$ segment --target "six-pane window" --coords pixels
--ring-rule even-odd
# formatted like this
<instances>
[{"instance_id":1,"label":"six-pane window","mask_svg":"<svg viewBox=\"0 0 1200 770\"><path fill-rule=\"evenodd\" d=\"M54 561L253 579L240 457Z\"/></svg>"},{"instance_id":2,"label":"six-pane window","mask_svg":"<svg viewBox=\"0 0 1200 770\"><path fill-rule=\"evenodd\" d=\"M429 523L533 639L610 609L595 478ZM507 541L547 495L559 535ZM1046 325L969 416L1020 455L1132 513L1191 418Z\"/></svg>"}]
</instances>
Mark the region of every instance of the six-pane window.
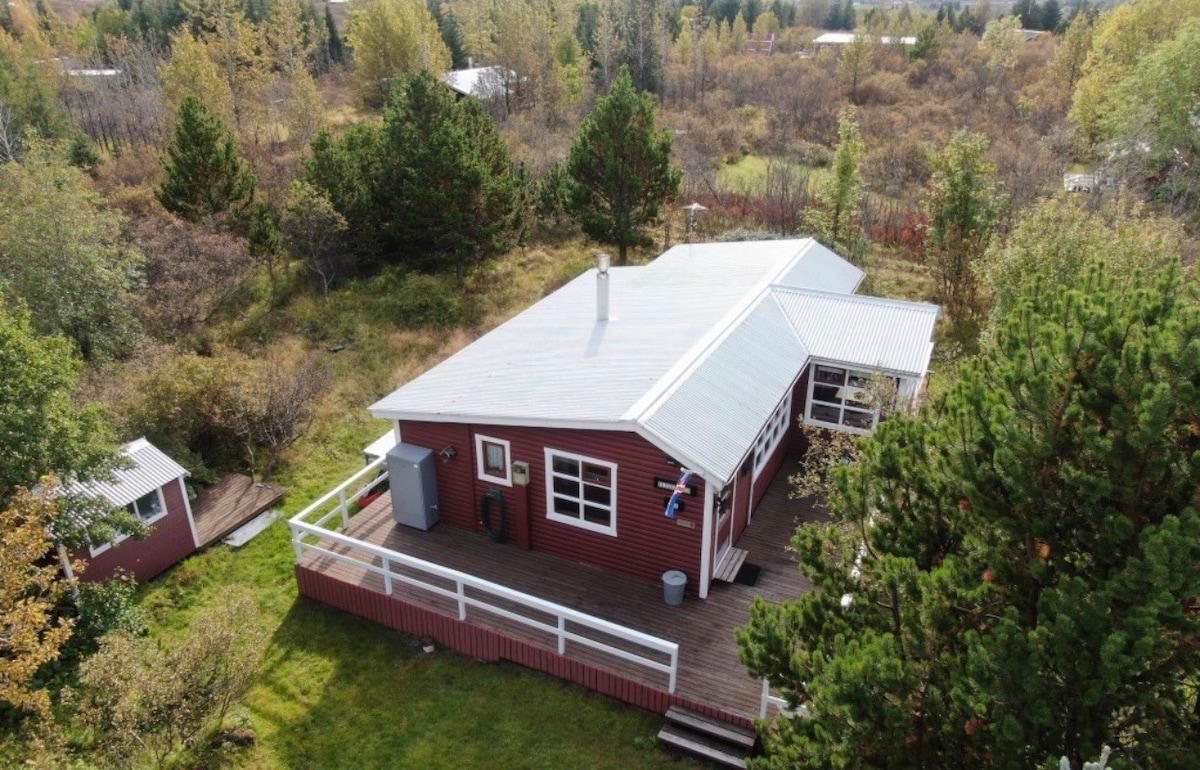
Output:
<instances>
[{"instance_id":1,"label":"six-pane window","mask_svg":"<svg viewBox=\"0 0 1200 770\"><path fill-rule=\"evenodd\" d=\"M609 534L616 534L616 464L556 450L546 449L547 484L547 515L550 519Z\"/></svg>"}]
</instances>

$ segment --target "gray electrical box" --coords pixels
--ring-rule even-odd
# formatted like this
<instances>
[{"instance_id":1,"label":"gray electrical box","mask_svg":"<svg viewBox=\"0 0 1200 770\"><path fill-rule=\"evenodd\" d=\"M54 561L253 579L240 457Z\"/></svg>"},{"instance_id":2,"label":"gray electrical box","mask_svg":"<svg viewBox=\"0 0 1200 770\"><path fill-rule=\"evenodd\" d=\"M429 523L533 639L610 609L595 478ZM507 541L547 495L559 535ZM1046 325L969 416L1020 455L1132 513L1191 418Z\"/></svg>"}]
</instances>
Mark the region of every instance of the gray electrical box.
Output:
<instances>
[{"instance_id":1,"label":"gray electrical box","mask_svg":"<svg viewBox=\"0 0 1200 770\"><path fill-rule=\"evenodd\" d=\"M429 530L438 520L438 498L436 482L436 456L431 449L410 444L400 443L386 453L394 519L398 523L423 530Z\"/></svg>"}]
</instances>

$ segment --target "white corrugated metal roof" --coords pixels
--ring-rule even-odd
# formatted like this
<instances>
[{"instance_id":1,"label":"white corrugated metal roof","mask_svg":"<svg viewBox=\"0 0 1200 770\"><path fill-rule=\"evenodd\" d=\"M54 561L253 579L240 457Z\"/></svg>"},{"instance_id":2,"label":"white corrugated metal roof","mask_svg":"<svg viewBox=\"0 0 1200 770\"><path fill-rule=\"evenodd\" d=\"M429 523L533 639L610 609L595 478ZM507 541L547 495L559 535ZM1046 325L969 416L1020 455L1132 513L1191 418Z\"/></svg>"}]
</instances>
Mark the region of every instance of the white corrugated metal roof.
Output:
<instances>
[{"instance_id":1,"label":"white corrugated metal roof","mask_svg":"<svg viewBox=\"0 0 1200 770\"><path fill-rule=\"evenodd\" d=\"M490 423L591 423L590 427L608 427L625 422L631 430L640 410L632 409L663 384L671 384L673 370L686 368L706 347L705 338L722 332L773 283L794 267L797 260L812 259L842 273L845 262L811 239L676 246L648 265L610 268L610 320L596 322L596 270L589 271L370 407L373 416L388 419L428 419Z\"/></svg>"},{"instance_id":2,"label":"white corrugated metal roof","mask_svg":"<svg viewBox=\"0 0 1200 770\"><path fill-rule=\"evenodd\" d=\"M465 96L471 96L481 99L485 99L504 94L508 82L516 76L511 70L506 70L498 66L483 67L455 70L444 73L442 77L443 82L453 90Z\"/></svg>"},{"instance_id":3,"label":"white corrugated metal roof","mask_svg":"<svg viewBox=\"0 0 1200 770\"><path fill-rule=\"evenodd\" d=\"M729 479L734 475L744 455L808 361L809 355L778 303L768 301L758 303L748 315L679 381L678 385L649 410L642 420L646 432L668 446L674 455L714 479Z\"/></svg>"},{"instance_id":4,"label":"white corrugated metal roof","mask_svg":"<svg viewBox=\"0 0 1200 770\"><path fill-rule=\"evenodd\" d=\"M597 272L591 270L370 407L371 414L379 418L608 429L638 431L710 479L729 479L744 453L811 356L914 373L924 373L936 307L852 296L863 278L863 272L811 239L695 244L675 246L649 265L610 269L610 320L595 321ZM837 340L839 325L819 313L835 314L850 339L845 345ZM919 368L908 368L917 362L916 347L925 353ZM835 300L844 299L856 312L845 310ZM786 295L786 287L804 290ZM813 324L811 333L800 322Z\"/></svg>"},{"instance_id":5,"label":"white corrugated metal roof","mask_svg":"<svg viewBox=\"0 0 1200 770\"><path fill-rule=\"evenodd\" d=\"M926 372L932 351L932 332L940 311L933 305L778 286L770 290L813 357L823 359L918 376Z\"/></svg>"},{"instance_id":6,"label":"white corrugated metal roof","mask_svg":"<svg viewBox=\"0 0 1200 770\"><path fill-rule=\"evenodd\" d=\"M132 467L115 471L113 482L95 481L84 484L76 483L68 486L65 491L103 497L115 506L123 506L176 479L189 474L185 469L154 446L144 437L125 444L122 449L133 461Z\"/></svg>"}]
</instances>

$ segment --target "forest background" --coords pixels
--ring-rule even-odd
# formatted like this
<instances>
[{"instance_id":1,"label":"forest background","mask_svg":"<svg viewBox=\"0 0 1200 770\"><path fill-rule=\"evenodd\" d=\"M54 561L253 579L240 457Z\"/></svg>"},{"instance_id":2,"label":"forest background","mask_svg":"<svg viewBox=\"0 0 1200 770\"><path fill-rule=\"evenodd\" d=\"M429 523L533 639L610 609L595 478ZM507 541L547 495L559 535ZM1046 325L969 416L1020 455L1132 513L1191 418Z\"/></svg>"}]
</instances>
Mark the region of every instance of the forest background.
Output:
<instances>
[{"instance_id":1,"label":"forest background","mask_svg":"<svg viewBox=\"0 0 1200 770\"><path fill-rule=\"evenodd\" d=\"M684 171L677 191L630 246L637 262L689 237L683 204L702 203L692 237L703 240L818 235L868 271L873 294L941 302L948 309L937 351L942 365L975 351L979 330L1003 295L1004 247L1023 222L1096 220L1155 234L1163 250L1194 260L1200 142L1191 112L1200 78L1200 2L955 4L886 6L828 0L703 2L498 0L365 0L325 5L296 0L122 0L102 3L15 0L0 7L0 275L6 329L62 362L61 395L105 425L99 436L110 443L146 435L206 483L228 470L249 471L288 485L299 505L354 467L358 449L381 430L364 414L366 405L579 273L602 247L579 229L566 160L581 124L624 69L653 102L657 126L670 134L672 162ZM182 637L227 584L206 573L206 554L136 598L119 590L121 607L140 605L156 638ZM417 74L489 66L478 108L460 106ZM62 745L28 738L20 709L9 715L16 754L77 751L104 731L75 724ZM276 592L257 599L265 632L277 633L294 597L289 574L263 552ZM435 176L449 166L475 181L438 200L422 200L421 168ZM74 682L71 665L25 678L28 689ZM160 764L194 756L194 744L179 738L153 757ZM272 766L276 745L219 760ZM848 44L816 45L826 29L854 30ZM88 709L56 696L51 704L66 720ZM498 179L505 190L487 199L476 193ZM28 478L0 482L5 499ZM463 135L494 137L483 150ZM400 209L384 192L406 189ZM262 672L242 686L275 681ZM206 177L178 173L203 166Z\"/></svg>"}]
</instances>

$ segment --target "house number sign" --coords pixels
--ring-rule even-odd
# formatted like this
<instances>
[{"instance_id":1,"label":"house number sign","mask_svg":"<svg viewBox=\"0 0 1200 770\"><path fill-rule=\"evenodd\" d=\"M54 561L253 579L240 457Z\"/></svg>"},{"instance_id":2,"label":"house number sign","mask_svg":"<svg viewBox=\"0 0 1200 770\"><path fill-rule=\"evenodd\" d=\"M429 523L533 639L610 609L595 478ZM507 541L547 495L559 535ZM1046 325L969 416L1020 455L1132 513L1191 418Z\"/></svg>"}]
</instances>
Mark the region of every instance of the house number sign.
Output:
<instances>
[{"instance_id":1,"label":"house number sign","mask_svg":"<svg viewBox=\"0 0 1200 770\"><path fill-rule=\"evenodd\" d=\"M660 477L654 477L654 488L671 492L675 491L677 481L673 479L668 479ZM696 491L695 485L686 485L686 491L682 493L690 496L694 496Z\"/></svg>"}]
</instances>

